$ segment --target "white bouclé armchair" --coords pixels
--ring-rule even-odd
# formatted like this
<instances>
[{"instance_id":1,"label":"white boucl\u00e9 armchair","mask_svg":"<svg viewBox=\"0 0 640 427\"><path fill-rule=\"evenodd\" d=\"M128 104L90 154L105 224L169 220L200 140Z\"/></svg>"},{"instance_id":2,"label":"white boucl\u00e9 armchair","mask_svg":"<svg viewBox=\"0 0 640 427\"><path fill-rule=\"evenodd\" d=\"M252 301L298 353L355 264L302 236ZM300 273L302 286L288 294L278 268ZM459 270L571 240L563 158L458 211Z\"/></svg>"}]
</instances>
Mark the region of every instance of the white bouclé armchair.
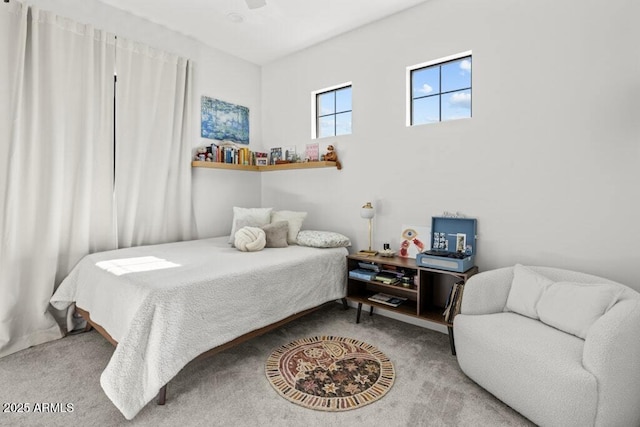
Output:
<instances>
[{"instance_id":1,"label":"white boucl\u00e9 armchair","mask_svg":"<svg viewBox=\"0 0 640 427\"><path fill-rule=\"evenodd\" d=\"M454 319L454 335L458 362L463 372L478 384L535 423L542 426L607 426L640 426L640 294L628 287L596 276L549 267L528 267L517 265L476 274L466 283L460 313Z\"/></svg>"}]
</instances>

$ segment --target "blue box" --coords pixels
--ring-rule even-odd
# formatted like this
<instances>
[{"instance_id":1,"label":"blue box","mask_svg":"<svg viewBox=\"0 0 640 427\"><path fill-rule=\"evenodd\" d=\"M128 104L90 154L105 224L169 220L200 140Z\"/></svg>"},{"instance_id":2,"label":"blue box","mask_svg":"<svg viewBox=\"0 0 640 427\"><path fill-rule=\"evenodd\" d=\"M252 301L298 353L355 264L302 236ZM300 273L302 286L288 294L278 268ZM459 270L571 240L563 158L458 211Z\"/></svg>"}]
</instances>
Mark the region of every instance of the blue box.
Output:
<instances>
[{"instance_id":1,"label":"blue box","mask_svg":"<svg viewBox=\"0 0 640 427\"><path fill-rule=\"evenodd\" d=\"M465 272L474 266L476 251L477 219L468 218L439 217L432 217L431 238L431 249L416 255L416 266L425 267L458 272Z\"/></svg>"}]
</instances>

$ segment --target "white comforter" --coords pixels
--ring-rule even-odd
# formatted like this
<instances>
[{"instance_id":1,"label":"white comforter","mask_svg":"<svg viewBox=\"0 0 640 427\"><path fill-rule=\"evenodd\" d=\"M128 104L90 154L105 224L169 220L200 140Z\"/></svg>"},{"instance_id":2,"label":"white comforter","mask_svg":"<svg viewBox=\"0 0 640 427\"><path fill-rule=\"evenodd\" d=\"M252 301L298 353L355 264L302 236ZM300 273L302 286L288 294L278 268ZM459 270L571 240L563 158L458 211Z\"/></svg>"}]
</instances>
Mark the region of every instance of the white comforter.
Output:
<instances>
[{"instance_id":1,"label":"white comforter","mask_svg":"<svg viewBox=\"0 0 640 427\"><path fill-rule=\"evenodd\" d=\"M119 344L101 377L101 384L106 394L127 419L132 419L188 362L207 350L230 341L246 333L271 324L298 312L346 296L346 248L320 249L298 246L265 249L257 252L241 252L228 246L227 237L131 248L92 254L83 258L59 287L51 299L53 307L64 309L73 303L90 313L92 320L103 326ZM154 257L157 269L125 269L131 258Z\"/></svg>"}]
</instances>

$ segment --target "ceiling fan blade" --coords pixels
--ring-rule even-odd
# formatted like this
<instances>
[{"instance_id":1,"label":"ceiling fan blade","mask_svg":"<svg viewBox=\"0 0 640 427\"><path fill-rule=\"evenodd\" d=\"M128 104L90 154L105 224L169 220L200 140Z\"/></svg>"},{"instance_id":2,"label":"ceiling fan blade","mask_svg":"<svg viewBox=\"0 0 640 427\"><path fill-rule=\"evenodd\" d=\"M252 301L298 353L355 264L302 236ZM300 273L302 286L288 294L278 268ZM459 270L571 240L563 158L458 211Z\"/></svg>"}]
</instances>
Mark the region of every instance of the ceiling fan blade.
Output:
<instances>
[{"instance_id":1,"label":"ceiling fan blade","mask_svg":"<svg viewBox=\"0 0 640 427\"><path fill-rule=\"evenodd\" d=\"M262 7L266 5L266 0L245 0L246 3L249 9L256 9Z\"/></svg>"}]
</instances>

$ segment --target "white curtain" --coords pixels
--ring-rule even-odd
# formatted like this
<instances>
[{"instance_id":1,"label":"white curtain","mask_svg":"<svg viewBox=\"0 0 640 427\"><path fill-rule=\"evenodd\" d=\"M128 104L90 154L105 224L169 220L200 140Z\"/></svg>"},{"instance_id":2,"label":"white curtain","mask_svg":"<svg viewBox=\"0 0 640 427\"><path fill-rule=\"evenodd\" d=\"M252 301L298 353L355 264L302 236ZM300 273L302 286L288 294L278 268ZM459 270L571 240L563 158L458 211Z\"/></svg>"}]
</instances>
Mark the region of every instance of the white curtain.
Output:
<instances>
[{"instance_id":1,"label":"white curtain","mask_svg":"<svg viewBox=\"0 0 640 427\"><path fill-rule=\"evenodd\" d=\"M60 330L52 315L48 313L49 300L57 284L84 254L115 247L112 189L113 179L113 102L114 36L17 2L0 4L0 357L61 336Z\"/></svg>"},{"instance_id":2,"label":"white curtain","mask_svg":"<svg viewBox=\"0 0 640 427\"><path fill-rule=\"evenodd\" d=\"M190 239L192 226L191 177L190 161L191 157L190 124L191 63L186 59L123 39L118 38L116 53L117 87L116 122L116 188L118 239L118 247L126 247Z\"/></svg>"}]
</instances>

